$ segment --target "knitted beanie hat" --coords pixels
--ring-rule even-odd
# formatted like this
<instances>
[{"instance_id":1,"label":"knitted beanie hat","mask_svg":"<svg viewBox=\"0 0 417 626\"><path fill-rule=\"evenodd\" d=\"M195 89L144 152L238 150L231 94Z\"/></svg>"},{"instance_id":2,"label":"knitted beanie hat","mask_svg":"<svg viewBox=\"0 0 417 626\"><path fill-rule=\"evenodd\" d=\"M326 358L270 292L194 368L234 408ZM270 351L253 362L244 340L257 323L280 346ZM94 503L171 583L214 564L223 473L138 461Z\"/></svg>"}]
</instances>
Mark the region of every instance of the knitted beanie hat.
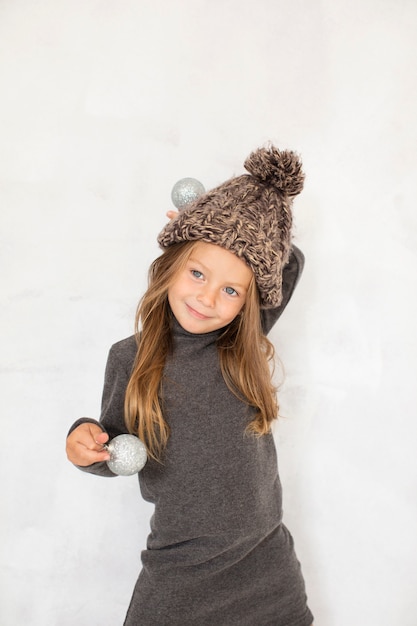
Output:
<instances>
[{"instance_id":1,"label":"knitted beanie hat","mask_svg":"<svg viewBox=\"0 0 417 626\"><path fill-rule=\"evenodd\" d=\"M218 245L230 251L244 260L253 271L263 308L277 307L282 301L282 271L289 258L291 243L292 214L291 209L293 197L300 193L303 187L304 176L300 159L293 151L280 151L271 145L267 148L261 148L251 153L243 165L249 174L234 177L197 198L164 227L158 237L158 242L162 249L177 243L197 240Z\"/></svg>"}]
</instances>

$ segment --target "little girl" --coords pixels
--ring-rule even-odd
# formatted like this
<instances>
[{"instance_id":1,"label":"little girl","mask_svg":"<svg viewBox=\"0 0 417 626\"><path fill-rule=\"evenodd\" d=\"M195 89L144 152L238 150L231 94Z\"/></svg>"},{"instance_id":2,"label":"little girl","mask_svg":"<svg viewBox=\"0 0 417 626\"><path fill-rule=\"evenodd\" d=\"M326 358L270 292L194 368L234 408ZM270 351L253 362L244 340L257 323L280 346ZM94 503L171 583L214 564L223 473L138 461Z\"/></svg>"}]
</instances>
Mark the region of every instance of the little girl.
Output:
<instances>
[{"instance_id":1,"label":"little girl","mask_svg":"<svg viewBox=\"0 0 417 626\"><path fill-rule=\"evenodd\" d=\"M67 458L83 470L108 477L113 475L106 463L110 456L103 444L121 433L136 433L145 444L150 458L138 477L142 496L155 505L147 547L142 553L142 566L124 626L311 626L313 619L307 603L303 579L290 534L282 522L281 489L271 426L279 410L270 370L274 350L266 336L288 303L303 268L303 254L291 244L292 198L302 190L304 178L297 155L271 147L254 151L244 163L249 174L235 177L195 200L170 221L157 238L164 253L152 263L149 274L149 286L138 307L135 335L112 346L106 369L100 422L86 417L75 422L67 439Z\"/></svg>"}]
</instances>

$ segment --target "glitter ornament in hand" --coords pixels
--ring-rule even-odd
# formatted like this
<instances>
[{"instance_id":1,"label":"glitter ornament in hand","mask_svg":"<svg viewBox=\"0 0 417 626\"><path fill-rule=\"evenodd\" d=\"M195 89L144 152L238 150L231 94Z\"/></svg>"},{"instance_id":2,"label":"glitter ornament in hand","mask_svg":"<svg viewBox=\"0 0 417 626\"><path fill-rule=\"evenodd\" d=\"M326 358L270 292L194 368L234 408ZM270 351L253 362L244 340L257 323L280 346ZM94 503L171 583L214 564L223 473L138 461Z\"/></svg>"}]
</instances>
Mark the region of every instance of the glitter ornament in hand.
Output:
<instances>
[{"instance_id":1,"label":"glitter ornament in hand","mask_svg":"<svg viewBox=\"0 0 417 626\"><path fill-rule=\"evenodd\" d=\"M140 471L144 466L147 460L147 452L144 444L137 436L126 434L118 435L103 447L110 453L110 458L107 462L109 469L115 474L125 476L130 476Z\"/></svg>"},{"instance_id":2,"label":"glitter ornament in hand","mask_svg":"<svg viewBox=\"0 0 417 626\"><path fill-rule=\"evenodd\" d=\"M187 205L195 200L205 192L205 189L202 183L196 179L192 178L182 178L174 186L171 193L171 198L173 203L178 210L184 209Z\"/></svg>"}]
</instances>

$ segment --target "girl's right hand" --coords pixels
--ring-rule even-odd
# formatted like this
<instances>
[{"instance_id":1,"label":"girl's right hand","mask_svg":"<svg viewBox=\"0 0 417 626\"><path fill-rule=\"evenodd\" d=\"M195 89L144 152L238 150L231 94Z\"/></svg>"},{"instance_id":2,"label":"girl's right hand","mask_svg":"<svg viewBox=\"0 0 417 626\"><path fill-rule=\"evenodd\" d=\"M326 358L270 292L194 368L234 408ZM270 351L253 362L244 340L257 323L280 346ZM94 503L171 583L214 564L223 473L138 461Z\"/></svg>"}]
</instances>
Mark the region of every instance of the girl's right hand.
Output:
<instances>
[{"instance_id":1,"label":"girl's right hand","mask_svg":"<svg viewBox=\"0 0 417 626\"><path fill-rule=\"evenodd\" d=\"M110 459L110 455L108 451L103 449L103 445L108 441L109 437L107 433L103 432L101 428L96 424L86 422L74 429L67 438L66 445L66 452L69 461L76 465L84 467L94 463L106 461Z\"/></svg>"}]
</instances>

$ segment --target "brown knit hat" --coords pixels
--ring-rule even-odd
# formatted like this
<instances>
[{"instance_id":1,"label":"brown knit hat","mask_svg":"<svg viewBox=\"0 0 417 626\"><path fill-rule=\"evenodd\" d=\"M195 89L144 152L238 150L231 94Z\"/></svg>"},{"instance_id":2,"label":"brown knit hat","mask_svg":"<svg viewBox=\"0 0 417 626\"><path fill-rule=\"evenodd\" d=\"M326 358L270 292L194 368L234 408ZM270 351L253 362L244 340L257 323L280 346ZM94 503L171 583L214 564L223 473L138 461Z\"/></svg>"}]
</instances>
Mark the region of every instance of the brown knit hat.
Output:
<instances>
[{"instance_id":1,"label":"brown knit hat","mask_svg":"<svg viewBox=\"0 0 417 626\"><path fill-rule=\"evenodd\" d=\"M244 167L249 173L231 179L196 199L167 224L158 237L158 243L164 249L176 243L199 240L218 245L232 252L244 260L253 271L263 307L269 308L278 306L282 299L282 269L288 260L291 244L292 213L291 208L293 197L300 193L303 187L304 176L300 159L293 151L280 151L271 145L267 148L261 148L251 153L245 162Z\"/></svg>"}]
</instances>

